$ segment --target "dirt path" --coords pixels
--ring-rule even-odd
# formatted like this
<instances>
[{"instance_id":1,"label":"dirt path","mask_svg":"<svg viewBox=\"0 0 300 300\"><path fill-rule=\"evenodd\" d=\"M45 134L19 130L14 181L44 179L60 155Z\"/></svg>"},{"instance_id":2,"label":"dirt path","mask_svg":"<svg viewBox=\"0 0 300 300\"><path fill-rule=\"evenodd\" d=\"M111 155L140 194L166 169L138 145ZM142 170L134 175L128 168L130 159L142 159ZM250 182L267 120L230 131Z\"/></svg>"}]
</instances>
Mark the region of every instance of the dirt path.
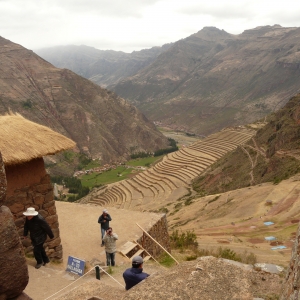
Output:
<instances>
[{"instance_id":1,"label":"dirt path","mask_svg":"<svg viewBox=\"0 0 300 300\"><path fill-rule=\"evenodd\" d=\"M102 213L103 207L92 205L62 202L57 201L56 204L59 221L60 235L62 240L63 250L63 263L59 264L50 263L50 264L37 270L34 267L36 262L32 259L28 259L29 279L29 283L25 291L29 295L35 300L41 300L45 299L59 290L68 285L76 279L74 275L65 272L68 256L73 256L89 262L93 259L96 259L105 262L105 253L104 248L100 246L101 242L100 235L100 228L97 222L99 215ZM143 234L136 224L137 221L143 228L148 228L159 219L161 215L150 213L134 212L123 209L119 210L115 208L106 207L109 211L112 218L110 225L118 235L117 248L119 248L128 241L138 238ZM121 272L130 265L129 261L118 253L116 256L116 263ZM84 281L94 279L95 275L92 273L77 284L81 284ZM69 288L73 288L77 285L76 283ZM123 281L120 275L119 280Z\"/></svg>"}]
</instances>

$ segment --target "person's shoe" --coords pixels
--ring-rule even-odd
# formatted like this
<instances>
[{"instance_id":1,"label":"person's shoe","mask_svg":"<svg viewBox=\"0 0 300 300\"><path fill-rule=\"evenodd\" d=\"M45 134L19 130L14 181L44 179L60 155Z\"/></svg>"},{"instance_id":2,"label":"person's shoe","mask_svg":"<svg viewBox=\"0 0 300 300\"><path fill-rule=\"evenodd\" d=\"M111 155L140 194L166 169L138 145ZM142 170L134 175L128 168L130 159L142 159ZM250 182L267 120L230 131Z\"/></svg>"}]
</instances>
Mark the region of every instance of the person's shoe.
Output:
<instances>
[{"instance_id":1,"label":"person's shoe","mask_svg":"<svg viewBox=\"0 0 300 300\"><path fill-rule=\"evenodd\" d=\"M48 261L46 262L44 262L43 265L44 266L48 263L50 262Z\"/></svg>"},{"instance_id":2,"label":"person's shoe","mask_svg":"<svg viewBox=\"0 0 300 300\"><path fill-rule=\"evenodd\" d=\"M43 265L41 262L40 264L36 264L35 268L38 269Z\"/></svg>"}]
</instances>

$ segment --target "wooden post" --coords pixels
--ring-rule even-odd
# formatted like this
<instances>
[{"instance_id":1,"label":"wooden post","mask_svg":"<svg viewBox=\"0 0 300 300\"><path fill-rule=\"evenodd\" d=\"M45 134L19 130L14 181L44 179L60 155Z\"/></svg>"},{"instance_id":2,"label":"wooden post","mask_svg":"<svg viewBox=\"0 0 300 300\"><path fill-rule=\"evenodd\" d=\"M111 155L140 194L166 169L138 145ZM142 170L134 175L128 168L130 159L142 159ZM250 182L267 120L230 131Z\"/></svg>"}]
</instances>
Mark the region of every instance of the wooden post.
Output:
<instances>
[{"instance_id":1,"label":"wooden post","mask_svg":"<svg viewBox=\"0 0 300 300\"><path fill-rule=\"evenodd\" d=\"M141 247L141 249L143 249L149 256L153 258L153 260L159 264L160 265L161 265L149 252L138 243L135 241L133 242L135 243Z\"/></svg>"},{"instance_id":2,"label":"wooden post","mask_svg":"<svg viewBox=\"0 0 300 300\"><path fill-rule=\"evenodd\" d=\"M135 224L149 237L165 251L179 266L179 263L166 249L153 238L137 223Z\"/></svg>"},{"instance_id":3,"label":"wooden post","mask_svg":"<svg viewBox=\"0 0 300 300\"><path fill-rule=\"evenodd\" d=\"M96 274L96 279L100 280L100 270L99 266L95 266Z\"/></svg>"}]
</instances>

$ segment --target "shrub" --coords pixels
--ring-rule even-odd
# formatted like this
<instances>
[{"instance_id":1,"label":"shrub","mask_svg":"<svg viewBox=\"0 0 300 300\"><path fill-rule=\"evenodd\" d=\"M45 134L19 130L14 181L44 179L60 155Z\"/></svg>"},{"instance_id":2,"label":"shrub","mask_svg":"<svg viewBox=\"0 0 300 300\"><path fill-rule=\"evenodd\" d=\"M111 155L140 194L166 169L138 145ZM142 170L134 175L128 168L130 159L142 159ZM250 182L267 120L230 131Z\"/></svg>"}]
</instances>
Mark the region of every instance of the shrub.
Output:
<instances>
[{"instance_id":1,"label":"shrub","mask_svg":"<svg viewBox=\"0 0 300 300\"><path fill-rule=\"evenodd\" d=\"M193 203L192 199L193 201L193 197L189 197L191 198L186 199L184 203L185 205L186 206L187 206Z\"/></svg>"},{"instance_id":2,"label":"shrub","mask_svg":"<svg viewBox=\"0 0 300 300\"><path fill-rule=\"evenodd\" d=\"M89 193L89 188L87 187L82 186L81 181L77 178L73 177L53 176L51 179L52 183L63 184L68 188L69 188L69 193L77 194L77 196L73 195L68 197L68 201L71 202L73 202L83 197Z\"/></svg>"},{"instance_id":3,"label":"shrub","mask_svg":"<svg viewBox=\"0 0 300 300\"><path fill-rule=\"evenodd\" d=\"M152 153L148 152L141 152L143 151L135 153L134 153L130 155L130 158L133 159L140 158L151 157L152 155Z\"/></svg>"},{"instance_id":4,"label":"shrub","mask_svg":"<svg viewBox=\"0 0 300 300\"><path fill-rule=\"evenodd\" d=\"M26 99L28 100L22 102L22 106L26 109L31 109L32 107L32 103L30 99Z\"/></svg>"},{"instance_id":5,"label":"shrub","mask_svg":"<svg viewBox=\"0 0 300 300\"><path fill-rule=\"evenodd\" d=\"M155 156L160 156L165 154L177 151L179 149L177 145L175 140L171 138L168 138L169 143L170 147L171 148L160 149L154 152L154 156L157 157Z\"/></svg>"},{"instance_id":6,"label":"shrub","mask_svg":"<svg viewBox=\"0 0 300 300\"><path fill-rule=\"evenodd\" d=\"M228 248L223 249L222 247L219 247L217 251L217 257L221 257L222 258L236 261L240 261L241 263L242 259L241 256L237 254L237 253L232 250Z\"/></svg>"},{"instance_id":7,"label":"shrub","mask_svg":"<svg viewBox=\"0 0 300 300\"><path fill-rule=\"evenodd\" d=\"M164 207L163 207L159 209L159 213L160 212L167 214L169 212L168 208Z\"/></svg>"},{"instance_id":8,"label":"shrub","mask_svg":"<svg viewBox=\"0 0 300 300\"><path fill-rule=\"evenodd\" d=\"M219 247L216 251L209 249L211 250L205 249L201 249L197 250L195 254L197 257L206 256L213 256L218 258L222 258L236 261L247 264L251 264L253 265L257 262L257 258L255 254L251 252L252 253L249 253L245 250L242 255L237 253L231 249Z\"/></svg>"},{"instance_id":9,"label":"shrub","mask_svg":"<svg viewBox=\"0 0 300 300\"><path fill-rule=\"evenodd\" d=\"M171 243L171 247L183 250L183 249L190 248L194 249L198 247L197 237L195 233L192 231L180 232L180 234L178 230L174 230L176 231L173 231L170 237Z\"/></svg>"}]
</instances>

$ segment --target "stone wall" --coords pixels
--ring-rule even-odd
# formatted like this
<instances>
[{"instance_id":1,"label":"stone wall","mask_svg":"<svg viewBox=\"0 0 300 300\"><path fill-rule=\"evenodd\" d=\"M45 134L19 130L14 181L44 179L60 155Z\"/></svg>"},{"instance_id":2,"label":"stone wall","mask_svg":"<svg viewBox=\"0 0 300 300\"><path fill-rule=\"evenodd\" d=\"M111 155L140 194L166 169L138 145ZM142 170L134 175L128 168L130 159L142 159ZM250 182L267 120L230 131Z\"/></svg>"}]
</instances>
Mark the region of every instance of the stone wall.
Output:
<instances>
[{"instance_id":1,"label":"stone wall","mask_svg":"<svg viewBox=\"0 0 300 300\"><path fill-rule=\"evenodd\" d=\"M168 227L167 222L166 215L163 216L146 232L164 247L167 251L171 252L170 244L170 240L168 232ZM156 258L165 252L149 237L144 233L143 232L143 236L138 239L137 242L144 248L155 258Z\"/></svg>"},{"instance_id":2,"label":"stone wall","mask_svg":"<svg viewBox=\"0 0 300 300\"><path fill-rule=\"evenodd\" d=\"M294 244L292 251L290 263L289 268L287 272L286 279L285 284L284 282L282 293L280 299L283 300L300 300L300 226L298 226L298 228Z\"/></svg>"},{"instance_id":3,"label":"stone wall","mask_svg":"<svg viewBox=\"0 0 300 300\"><path fill-rule=\"evenodd\" d=\"M53 191L53 187L51 183L50 176L46 173L42 157L26 163L18 165L5 167L7 182L7 197L3 204L7 206L13 214L18 232L20 236L23 236L23 231L25 220L23 213L28 207L34 207L46 220L52 229L54 236L53 240L49 241L49 236L45 244L45 249L48 256L53 259L60 260L62 259L62 248L59 230L58 215L57 217ZM23 245L25 248L25 253L32 252L33 247L32 247L30 239L22 240Z\"/></svg>"},{"instance_id":4,"label":"stone wall","mask_svg":"<svg viewBox=\"0 0 300 300\"><path fill-rule=\"evenodd\" d=\"M20 295L28 284L29 279L27 265L23 249L16 227L14 223L13 217L9 209L5 206L0 206L0 267L0 299L11 299Z\"/></svg>"}]
</instances>

